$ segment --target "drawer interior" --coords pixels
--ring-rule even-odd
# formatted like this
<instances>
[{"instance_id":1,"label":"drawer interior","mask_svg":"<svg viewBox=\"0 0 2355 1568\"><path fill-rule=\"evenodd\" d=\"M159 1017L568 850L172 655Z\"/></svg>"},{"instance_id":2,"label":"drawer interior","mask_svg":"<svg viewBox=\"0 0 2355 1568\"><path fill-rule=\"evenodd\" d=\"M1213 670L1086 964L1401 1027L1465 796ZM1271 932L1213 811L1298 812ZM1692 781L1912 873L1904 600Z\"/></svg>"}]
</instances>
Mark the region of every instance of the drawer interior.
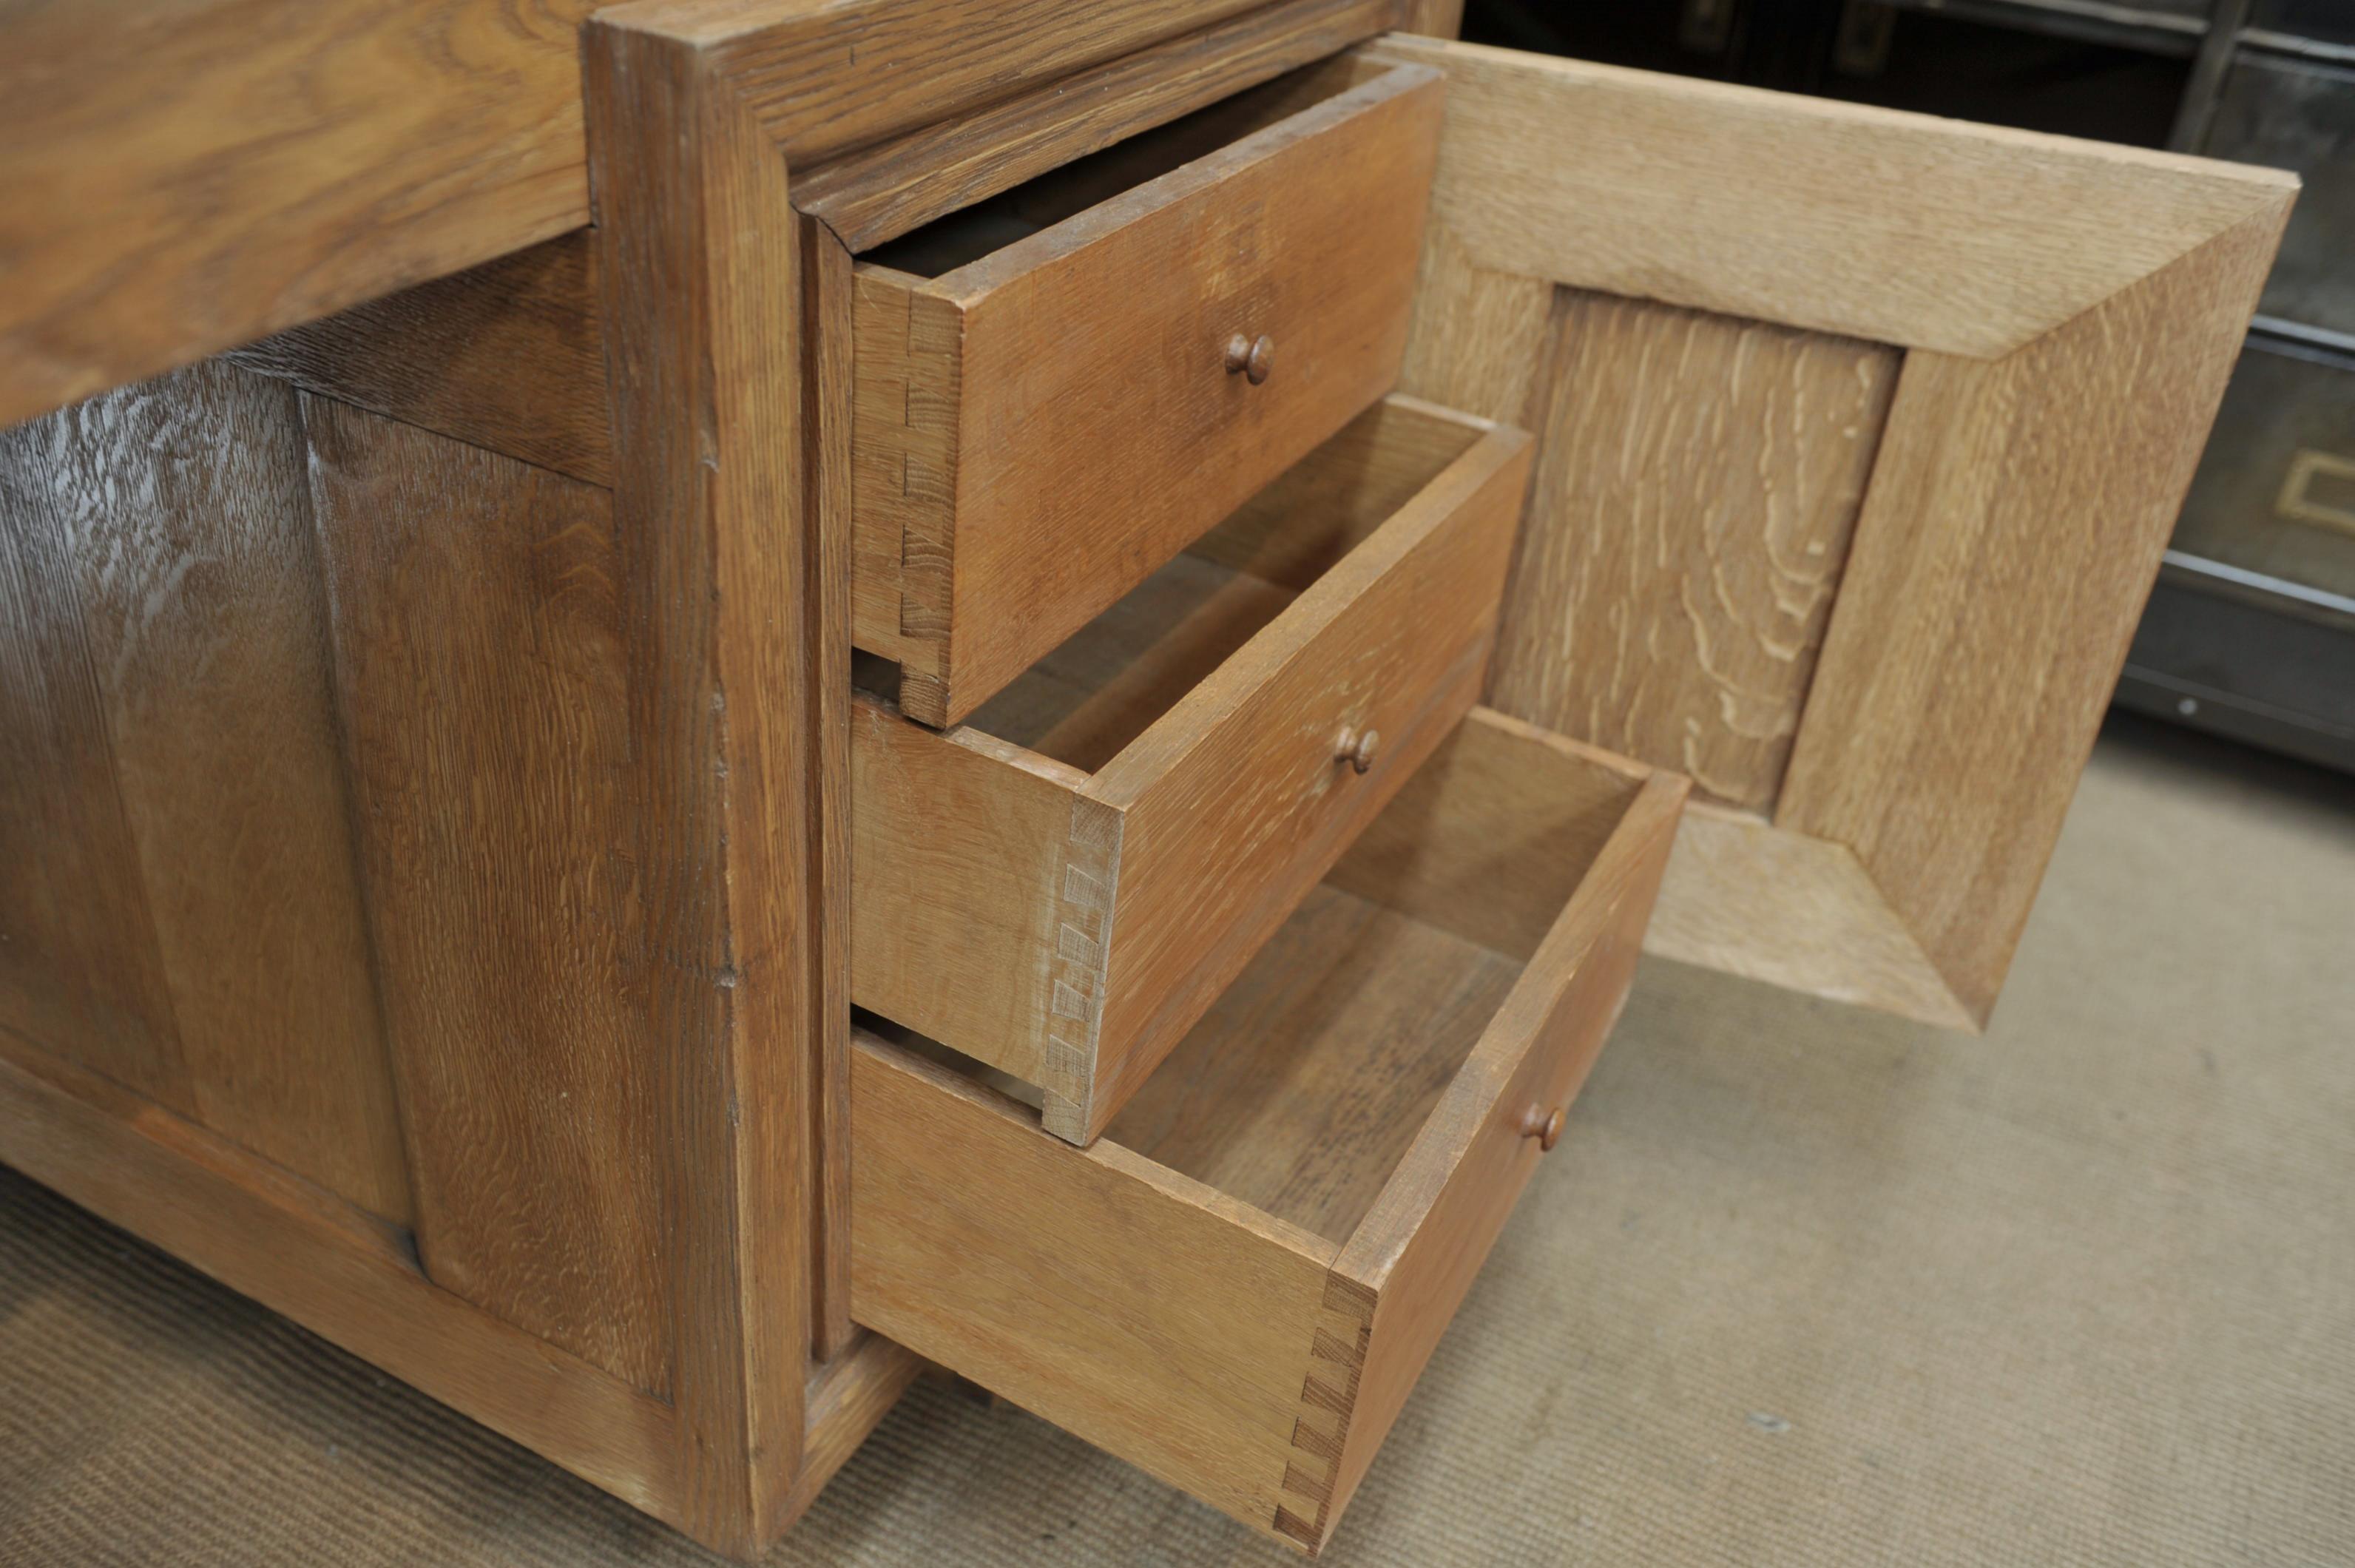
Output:
<instances>
[{"instance_id":1,"label":"drawer interior","mask_svg":"<svg viewBox=\"0 0 2355 1568\"><path fill-rule=\"evenodd\" d=\"M966 722L974 729L1082 772L1099 773L1355 548L1480 440L1487 427L1410 399L1377 404L975 710Z\"/></svg>"},{"instance_id":2,"label":"drawer interior","mask_svg":"<svg viewBox=\"0 0 2355 1568\"><path fill-rule=\"evenodd\" d=\"M955 729L934 732L893 712L892 666L858 659L853 750L854 1001L1042 1087L1046 1125L1081 1142L1092 1137L1477 697L1527 469L1527 437L1446 410L1394 398L1369 410L1028 669Z\"/></svg>"},{"instance_id":3,"label":"drawer interior","mask_svg":"<svg viewBox=\"0 0 2355 1568\"><path fill-rule=\"evenodd\" d=\"M1167 1168L1338 1244L1355 1232L1526 965L1526 956L1502 953L1329 881L1316 888L1116 1118L1104 1136Z\"/></svg>"},{"instance_id":4,"label":"drawer interior","mask_svg":"<svg viewBox=\"0 0 2355 1568\"><path fill-rule=\"evenodd\" d=\"M1114 1144L1337 1246L1354 1232L1524 968L1529 955L1499 951L1329 880L1316 888L1103 1135ZM871 1014L860 1014L858 1027L1027 1107L1039 1106L1038 1088ZM1624 812L1625 799L1601 805L1601 816Z\"/></svg>"},{"instance_id":5,"label":"drawer interior","mask_svg":"<svg viewBox=\"0 0 2355 1568\"><path fill-rule=\"evenodd\" d=\"M1319 61L1115 144L877 246L862 254L862 261L921 278L937 279L1227 146L1399 68L1352 57Z\"/></svg>"},{"instance_id":6,"label":"drawer interior","mask_svg":"<svg viewBox=\"0 0 2355 1568\"><path fill-rule=\"evenodd\" d=\"M1326 1539L1540 1153L1528 1130L1575 1093L1623 1000L1684 795L1684 783L1476 709L1229 987L1092 1147L1053 1140L1000 1076L899 1029L861 1028L853 1073L855 1316L1277 1537L1313 1547Z\"/></svg>"}]
</instances>

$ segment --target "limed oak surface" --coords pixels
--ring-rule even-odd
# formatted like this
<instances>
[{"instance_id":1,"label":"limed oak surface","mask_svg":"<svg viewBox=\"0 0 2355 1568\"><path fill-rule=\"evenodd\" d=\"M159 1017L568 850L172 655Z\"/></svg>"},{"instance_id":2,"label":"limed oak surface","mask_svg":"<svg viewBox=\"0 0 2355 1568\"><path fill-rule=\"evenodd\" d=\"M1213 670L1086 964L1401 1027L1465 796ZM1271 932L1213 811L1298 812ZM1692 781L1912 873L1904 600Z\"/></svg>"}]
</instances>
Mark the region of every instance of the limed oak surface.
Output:
<instances>
[{"instance_id":1,"label":"limed oak surface","mask_svg":"<svg viewBox=\"0 0 2355 1568\"><path fill-rule=\"evenodd\" d=\"M1615 752L1658 760L1688 774L1709 797L1755 810L1773 807L1838 587L1902 356L1892 348L1582 291L1561 290L1541 353L1547 384L1543 410L1532 415L1540 452L1529 524L1509 585L1491 700Z\"/></svg>"},{"instance_id":2,"label":"limed oak surface","mask_svg":"<svg viewBox=\"0 0 2355 1568\"><path fill-rule=\"evenodd\" d=\"M1488 699L1525 719L1692 773L1732 814L1694 811L1653 929L1663 951L1819 994L1975 1028L1993 1006L2296 186L2269 171L1395 35L1364 52L1445 70L1450 86L1402 385L1407 390L1540 431L1542 447Z\"/></svg>"}]
</instances>

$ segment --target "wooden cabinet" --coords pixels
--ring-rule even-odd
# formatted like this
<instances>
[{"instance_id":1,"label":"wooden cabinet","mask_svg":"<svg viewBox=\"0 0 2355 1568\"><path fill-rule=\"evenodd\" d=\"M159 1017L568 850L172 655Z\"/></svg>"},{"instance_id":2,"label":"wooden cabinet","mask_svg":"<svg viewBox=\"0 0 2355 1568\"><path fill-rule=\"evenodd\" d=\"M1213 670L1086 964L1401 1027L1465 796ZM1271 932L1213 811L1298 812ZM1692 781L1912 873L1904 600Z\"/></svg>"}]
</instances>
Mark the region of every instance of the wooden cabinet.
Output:
<instances>
[{"instance_id":1,"label":"wooden cabinet","mask_svg":"<svg viewBox=\"0 0 2355 1568\"><path fill-rule=\"evenodd\" d=\"M121 164L101 221L32 229L1 370L0 641L0 1157L714 1546L751 1556L787 1526L928 1357L978 1379L1285 1541L1324 1542L1608 1031L1640 950L1965 1029L1993 1005L2295 189L2278 175L1434 41L1389 0L802 7L638 0L547 45L487 0L457 0L504 76L411 64L423 140L334 46L344 6L282 45L346 131L339 181L282 187L259 152L217 147L192 225L177 124L227 120L250 83L172 29L147 141L0 93L41 181ZM100 48L96 21L16 41L63 59Z\"/></svg>"}]
</instances>

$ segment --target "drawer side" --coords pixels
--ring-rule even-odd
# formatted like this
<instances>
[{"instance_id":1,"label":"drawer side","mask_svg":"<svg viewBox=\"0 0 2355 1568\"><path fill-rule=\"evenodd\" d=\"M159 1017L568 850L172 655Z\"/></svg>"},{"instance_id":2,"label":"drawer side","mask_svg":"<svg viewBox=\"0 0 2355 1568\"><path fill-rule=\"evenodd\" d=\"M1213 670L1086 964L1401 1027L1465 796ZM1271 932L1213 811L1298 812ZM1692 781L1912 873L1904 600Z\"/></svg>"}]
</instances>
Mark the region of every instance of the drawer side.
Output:
<instances>
[{"instance_id":1,"label":"drawer side","mask_svg":"<svg viewBox=\"0 0 2355 1568\"><path fill-rule=\"evenodd\" d=\"M852 704L852 995L913 1029L986 1053L992 1063L1069 1103L1081 1092L1076 1062L1093 1044L1095 1008L1081 999L1102 995L1101 965L1121 849L1121 814L1079 794L1086 776L965 730L944 737L905 721L887 705L863 695Z\"/></svg>"},{"instance_id":2,"label":"drawer side","mask_svg":"<svg viewBox=\"0 0 2355 1568\"><path fill-rule=\"evenodd\" d=\"M862 1031L853 1047L853 1314L858 1321L975 1380L1237 1518L1268 1526L1280 1510L1302 1390L1310 1374L1334 1247L1107 1142L1082 1151L1046 1136L1018 1104Z\"/></svg>"}]
</instances>

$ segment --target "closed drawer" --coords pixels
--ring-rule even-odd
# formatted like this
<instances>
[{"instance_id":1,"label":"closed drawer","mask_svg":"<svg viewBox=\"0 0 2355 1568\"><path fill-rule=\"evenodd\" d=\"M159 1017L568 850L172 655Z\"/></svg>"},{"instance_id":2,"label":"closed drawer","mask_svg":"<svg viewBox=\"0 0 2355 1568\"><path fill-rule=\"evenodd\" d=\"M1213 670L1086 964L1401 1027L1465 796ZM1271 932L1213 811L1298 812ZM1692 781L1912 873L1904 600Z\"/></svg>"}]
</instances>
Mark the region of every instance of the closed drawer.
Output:
<instances>
[{"instance_id":1,"label":"closed drawer","mask_svg":"<svg viewBox=\"0 0 2355 1568\"><path fill-rule=\"evenodd\" d=\"M1010 686L966 724L944 733L908 721L874 692L855 699L852 729L853 1001L1043 1089L1048 1128L1080 1142L1091 1138L1477 698L1529 467L1524 433L1396 398L1365 414Z\"/></svg>"},{"instance_id":2,"label":"closed drawer","mask_svg":"<svg viewBox=\"0 0 2355 1568\"><path fill-rule=\"evenodd\" d=\"M957 721L1379 397L1397 379L1436 143L1442 85L1435 71L1343 60L1315 67L1121 145L883 247L859 261L853 284L854 642L903 666L903 710L935 726Z\"/></svg>"},{"instance_id":3,"label":"closed drawer","mask_svg":"<svg viewBox=\"0 0 2355 1568\"><path fill-rule=\"evenodd\" d=\"M1685 794L1686 783L1476 709L1189 1034L1101 1140L1082 1150L1045 1135L1033 1110L917 1043L861 1029L853 1041L853 1311L855 1317L1268 1533L1313 1549L1326 1540L1498 1232L1622 1006Z\"/></svg>"}]
</instances>

